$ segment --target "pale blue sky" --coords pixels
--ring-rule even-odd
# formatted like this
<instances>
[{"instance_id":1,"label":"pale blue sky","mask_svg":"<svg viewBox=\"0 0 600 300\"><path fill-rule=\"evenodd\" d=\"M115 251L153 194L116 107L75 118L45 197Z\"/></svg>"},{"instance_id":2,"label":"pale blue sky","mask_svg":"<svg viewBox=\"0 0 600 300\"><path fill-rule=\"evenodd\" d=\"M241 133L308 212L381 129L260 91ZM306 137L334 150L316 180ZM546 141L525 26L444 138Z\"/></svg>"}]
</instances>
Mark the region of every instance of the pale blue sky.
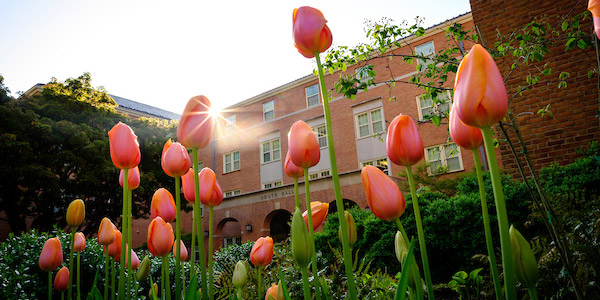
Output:
<instances>
[{"instance_id":1,"label":"pale blue sky","mask_svg":"<svg viewBox=\"0 0 600 300\"><path fill-rule=\"evenodd\" d=\"M5 78L5 83L13 93L26 90L37 83L47 83L52 76L62 81L69 77L76 77L85 72L91 72L94 86L104 86L109 93L179 113L191 96L205 94L216 106L223 108L311 73L316 64L297 53L292 40L292 9L304 5L313 6L323 11L333 35L335 45L353 45L364 40L363 19L378 20L383 17L412 21L417 16L425 17L425 26L429 26L469 11L469 0L435 1L428 0L316 1L135 1L131 0L79 1L14 1L0 0L0 72Z\"/></svg>"}]
</instances>

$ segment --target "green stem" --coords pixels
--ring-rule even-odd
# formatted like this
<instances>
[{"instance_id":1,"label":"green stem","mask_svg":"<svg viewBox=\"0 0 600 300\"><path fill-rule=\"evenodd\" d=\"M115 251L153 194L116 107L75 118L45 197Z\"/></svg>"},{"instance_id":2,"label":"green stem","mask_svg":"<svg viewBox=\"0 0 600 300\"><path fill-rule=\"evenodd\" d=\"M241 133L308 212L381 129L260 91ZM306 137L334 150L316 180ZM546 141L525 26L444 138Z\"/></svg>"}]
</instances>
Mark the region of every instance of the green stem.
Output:
<instances>
[{"instance_id":1,"label":"green stem","mask_svg":"<svg viewBox=\"0 0 600 300\"><path fill-rule=\"evenodd\" d=\"M135 280L134 287L134 299L136 300L140 299L138 297L139 283L136 281Z\"/></svg>"},{"instance_id":2,"label":"green stem","mask_svg":"<svg viewBox=\"0 0 600 300\"><path fill-rule=\"evenodd\" d=\"M300 201L298 192L299 188L298 182L298 178L294 178L294 191L296 207L299 209L301 208L301 201Z\"/></svg>"},{"instance_id":3,"label":"green stem","mask_svg":"<svg viewBox=\"0 0 600 300\"><path fill-rule=\"evenodd\" d=\"M317 67L323 102L324 113L326 124L326 128L331 167L332 177L333 182L338 216L342 233L342 244L343 248L345 272L347 277L348 293L351 300L357 300L357 295L354 278L351 248L349 245L347 225L344 215L344 209L340 185L334 146L331 120L329 106L329 99L325 83L322 65L320 59L319 53L315 53L315 58L317 63Z\"/></svg>"},{"instance_id":4,"label":"green stem","mask_svg":"<svg viewBox=\"0 0 600 300\"><path fill-rule=\"evenodd\" d=\"M175 177L175 187L176 209L176 237L175 246L176 250L175 257L175 282L176 296L180 298L181 292L181 282L180 249L181 232L180 211L181 206L180 199L180 177Z\"/></svg>"},{"instance_id":5,"label":"green stem","mask_svg":"<svg viewBox=\"0 0 600 300\"><path fill-rule=\"evenodd\" d=\"M132 251L132 194L132 190L127 189L127 201L128 209L127 218L127 231L123 233L127 238L126 245L129 246L125 248L127 252L126 251L127 260L129 263L127 267L128 273L127 271L126 284L126 290L125 297L130 300L131 296L130 294L131 288L132 283L133 285L133 275L131 263Z\"/></svg>"},{"instance_id":6,"label":"green stem","mask_svg":"<svg viewBox=\"0 0 600 300\"><path fill-rule=\"evenodd\" d=\"M64 294L64 292L61 292L61 300L64 300L65 299Z\"/></svg>"},{"instance_id":7,"label":"green stem","mask_svg":"<svg viewBox=\"0 0 600 300\"><path fill-rule=\"evenodd\" d=\"M406 166L406 167L411 194L414 212L417 227L417 231L419 239L419 247L421 254L423 269L424 274L427 287L428 300L434 299L434 295L432 282L429 267L428 257L426 247L425 238L419 206L418 201L418 197L416 191L415 184L412 171L412 166Z\"/></svg>"},{"instance_id":8,"label":"green stem","mask_svg":"<svg viewBox=\"0 0 600 300\"><path fill-rule=\"evenodd\" d=\"M52 273L50 270L48 273L48 299L51 300L52 300L52 291L53 293L52 286L53 286L52 279Z\"/></svg>"},{"instance_id":9,"label":"green stem","mask_svg":"<svg viewBox=\"0 0 600 300\"><path fill-rule=\"evenodd\" d=\"M165 270L164 265L161 264L161 294L164 295L160 298L164 298L165 292Z\"/></svg>"},{"instance_id":10,"label":"green stem","mask_svg":"<svg viewBox=\"0 0 600 300\"><path fill-rule=\"evenodd\" d=\"M418 279L418 286L415 286L414 292L415 292L417 299L422 300L423 298L423 294L421 280L421 276L417 267L416 266L418 265L414 256L413 257L413 267L411 271L416 282ZM410 241L401 221L399 218L397 218L394 220L401 234L404 239L406 244L409 245Z\"/></svg>"},{"instance_id":11,"label":"green stem","mask_svg":"<svg viewBox=\"0 0 600 300\"><path fill-rule=\"evenodd\" d=\"M165 274L165 290L166 298L167 300L171 300L171 296L170 283L168 255L164 255L163 257L162 255L162 267Z\"/></svg>"},{"instance_id":12,"label":"green stem","mask_svg":"<svg viewBox=\"0 0 600 300\"><path fill-rule=\"evenodd\" d=\"M486 197L486 193L484 187L482 170L481 163L481 159L477 148L472 150L474 156L475 166L479 188L480 198L481 198L482 214L486 243L490 265L494 286L496 297L497 300L503 298L501 282L500 282L496 260L494 250L487 203Z\"/></svg>"},{"instance_id":13,"label":"green stem","mask_svg":"<svg viewBox=\"0 0 600 300\"><path fill-rule=\"evenodd\" d=\"M71 228L70 239L70 243L69 264L69 274L68 295L68 299L71 300L72 298L72 294L73 276L73 256L74 250L73 252L74 244L75 232L76 228Z\"/></svg>"},{"instance_id":14,"label":"green stem","mask_svg":"<svg viewBox=\"0 0 600 300\"><path fill-rule=\"evenodd\" d=\"M319 300L321 299L320 290L320 284L318 278L318 271L316 259L316 249L314 239L314 233L312 215L312 211L310 199L310 190L309 183L308 168L304 168L304 175L305 195L307 210L309 237L312 249L312 254L311 259L312 263L313 283L315 291L316 299Z\"/></svg>"},{"instance_id":15,"label":"green stem","mask_svg":"<svg viewBox=\"0 0 600 300\"><path fill-rule=\"evenodd\" d=\"M116 278L116 261L113 259L111 263L111 299L114 300L116 295L117 295L117 291L115 290Z\"/></svg>"},{"instance_id":16,"label":"green stem","mask_svg":"<svg viewBox=\"0 0 600 300\"><path fill-rule=\"evenodd\" d=\"M531 300L536 300L538 299L537 294L535 287L531 287L533 288L529 288L528 290L530 297Z\"/></svg>"},{"instance_id":17,"label":"green stem","mask_svg":"<svg viewBox=\"0 0 600 300\"><path fill-rule=\"evenodd\" d=\"M80 285L81 287L80 280L81 267L80 260L80 252L78 252L77 255L77 299L80 300L81 300L81 294Z\"/></svg>"},{"instance_id":18,"label":"green stem","mask_svg":"<svg viewBox=\"0 0 600 300\"><path fill-rule=\"evenodd\" d=\"M196 218L195 211L196 209L194 203L192 203L193 208L192 213L192 222L193 220L191 246L190 261L191 265L190 266L190 278L191 278L195 275L197 275L195 265L195 256L196 258L195 251L195 247L196 239L195 235L196 223Z\"/></svg>"},{"instance_id":19,"label":"green stem","mask_svg":"<svg viewBox=\"0 0 600 300\"><path fill-rule=\"evenodd\" d=\"M239 300L243 300L242 295L242 288L237 288L237 299Z\"/></svg>"},{"instance_id":20,"label":"green stem","mask_svg":"<svg viewBox=\"0 0 600 300\"><path fill-rule=\"evenodd\" d=\"M208 261L208 279L209 299L212 300L214 299L213 282L213 258L212 260L213 252L213 216L214 218L213 212L213 208L211 205L209 208L209 233L208 246L209 250Z\"/></svg>"},{"instance_id":21,"label":"green stem","mask_svg":"<svg viewBox=\"0 0 600 300\"><path fill-rule=\"evenodd\" d=\"M262 272L262 267L260 266L258 266L257 271L258 272L257 277L257 292L258 298L256 299L261 299L261 295L264 295L263 288L261 280Z\"/></svg>"},{"instance_id":22,"label":"green stem","mask_svg":"<svg viewBox=\"0 0 600 300\"><path fill-rule=\"evenodd\" d=\"M311 295L310 297L311 292L310 285L308 279L308 274L307 267L303 267L305 268L301 268L302 280L303 284L303 288L304 300L311 300Z\"/></svg>"},{"instance_id":23,"label":"green stem","mask_svg":"<svg viewBox=\"0 0 600 300\"><path fill-rule=\"evenodd\" d=\"M104 291L104 300L108 300L109 277L110 263L108 252L108 246L104 246L105 258L105 272Z\"/></svg>"},{"instance_id":24,"label":"green stem","mask_svg":"<svg viewBox=\"0 0 600 300\"><path fill-rule=\"evenodd\" d=\"M128 183L128 168L123 169L124 174L123 187L123 204L122 219L121 223L122 227L121 256L121 266L119 269L119 283L118 287L119 293L118 292L119 299L123 299L124 292L125 288L125 269L122 264L125 262L127 235L127 227L128 205L127 197Z\"/></svg>"},{"instance_id":25,"label":"green stem","mask_svg":"<svg viewBox=\"0 0 600 300\"><path fill-rule=\"evenodd\" d=\"M198 160L198 147L192 148L193 164L194 173L195 195L194 210L196 226L197 226L196 231L198 243L199 257L202 298L203 299L208 299L208 295L206 275L206 263L204 250L204 246L203 227L201 216L201 205L199 197L199 180L198 175L199 171Z\"/></svg>"},{"instance_id":26,"label":"green stem","mask_svg":"<svg viewBox=\"0 0 600 300\"><path fill-rule=\"evenodd\" d=\"M501 180L494 146L493 144L491 128L489 127L481 128L486 152L488 159L494 196L496 207L501 246L504 279L505 291L505 295L506 299L516 299L516 291L514 270L511 246L510 242L508 220Z\"/></svg>"}]
</instances>

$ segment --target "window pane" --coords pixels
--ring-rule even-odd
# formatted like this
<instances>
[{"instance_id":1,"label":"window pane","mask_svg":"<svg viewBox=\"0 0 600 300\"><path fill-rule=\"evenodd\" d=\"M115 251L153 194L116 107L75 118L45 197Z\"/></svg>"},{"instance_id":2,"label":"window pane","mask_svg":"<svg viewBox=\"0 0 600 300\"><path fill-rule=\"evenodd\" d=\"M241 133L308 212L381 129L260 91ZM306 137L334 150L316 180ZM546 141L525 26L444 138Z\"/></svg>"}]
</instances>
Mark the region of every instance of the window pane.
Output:
<instances>
[{"instance_id":1,"label":"window pane","mask_svg":"<svg viewBox=\"0 0 600 300\"><path fill-rule=\"evenodd\" d=\"M383 127L383 121L376 121L378 122L373 122L373 133L376 133L383 132L384 128Z\"/></svg>"},{"instance_id":2,"label":"window pane","mask_svg":"<svg viewBox=\"0 0 600 300\"><path fill-rule=\"evenodd\" d=\"M238 161L234 161L234 170L239 170L240 168L240 164L239 159Z\"/></svg>"},{"instance_id":3,"label":"window pane","mask_svg":"<svg viewBox=\"0 0 600 300\"><path fill-rule=\"evenodd\" d=\"M330 171L328 170L324 171L323 170L320 174L321 177L325 177L330 175Z\"/></svg>"},{"instance_id":4,"label":"window pane","mask_svg":"<svg viewBox=\"0 0 600 300\"><path fill-rule=\"evenodd\" d=\"M372 122L374 122L378 121L382 119L381 115L381 111L380 109L376 109L378 110L371 111L371 118Z\"/></svg>"},{"instance_id":5,"label":"window pane","mask_svg":"<svg viewBox=\"0 0 600 300\"><path fill-rule=\"evenodd\" d=\"M306 93L307 97L311 96L318 95L318 84L315 84L306 88Z\"/></svg>"},{"instance_id":6,"label":"window pane","mask_svg":"<svg viewBox=\"0 0 600 300\"><path fill-rule=\"evenodd\" d=\"M448 171L455 171L460 170L460 164L458 156L453 158L451 158L447 159L447 163Z\"/></svg>"},{"instance_id":7,"label":"window pane","mask_svg":"<svg viewBox=\"0 0 600 300\"><path fill-rule=\"evenodd\" d=\"M233 194L236 195L240 195L241 194L241 190L235 190Z\"/></svg>"},{"instance_id":8,"label":"window pane","mask_svg":"<svg viewBox=\"0 0 600 300\"><path fill-rule=\"evenodd\" d=\"M203 165L203 161L200 161L199 164L199 170L203 169L204 168Z\"/></svg>"},{"instance_id":9,"label":"window pane","mask_svg":"<svg viewBox=\"0 0 600 300\"><path fill-rule=\"evenodd\" d=\"M318 177L318 173L311 173L313 174L309 174L309 178L310 180L317 179Z\"/></svg>"},{"instance_id":10,"label":"window pane","mask_svg":"<svg viewBox=\"0 0 600 300\"><path fill-rule=\"evenodd\" d=\"M281 158L280 155L280 151L278 148L277 150L273 150L273 160L279 160Z\"/></svg>"},{"instance_id":11,"label":"window pane","mask_svg":"<svg viewBox=\"0 0 600 300\"><path fill-rule=\"evenodd\" d=\"M325 137L320 137L318 140L319 146L322 147L327 147L327 138Z\"/></svg>"},{"instance_id":12,"label":"window pane","mask_svg":"<svg viewBox=\"0 0 600 300\"><path fill-rule=\"evenodd\" d=\"M432 97L426 97L422 96L424 97L420 97L420 104L422 109L428 108L432 106L433 102L431 98Z\"/></svg>"},{"instance_id":13,"label":"window pane","mask_svg":"<svg viewBox=\"0 0 600 300\"><path fill-rule=\"evenodd\" d=\"M434 46L433 42L430 42L423 44L416 47L415 52L420 55L426 55L433 54L434 52Z\"/></svg>"},{"instance_id":14,"label":"window pane","mask_svg":"<svg viewBox=\"0 0 600 300\"><path fill-rule=\"evenodd\" d=\"M445 146L445 152L446 158L457 157L458 157L459 153L460 150L457 148L456 144L452 144Z\"/></svg>"},{"instance_id":15,"label":"window pane","mask_svg":"<svg viewBox=\"0 0 600 300\"><path fill-rule=\"evenodd\" d=\"M264 120L267 121L268 121L274 118L274 113L273 111L269 111L269 112L264 113Z\"/></svg>"},{"instance_id":16,"label":"window pane","mask_svg":"<svg viewBox=\"0 0 600 300\"><path fill-rule=\"evenodd\" d=\"M433 161L435 162L430 162L430 167L431 173L437 174L436 173L440 171L442 166L441 161Z\"/></svg>"},{"instance_id":17,"label":"window pane","mask_svg":"<svg viewBox=\"0 0 600 300\"><path fill-rule=\"evenodd\" d=\"M364 114L361 114L357 116L358 120L358 122L359 126L363 125L368 124L368 116L365 112Z\"/></svg>"},{"instance_id":18,"label":"window pane","mask_svg":"<svg viewBox=\"0 0 600 300\"><path fill-rule=\"evenodd\" d=\"M225 166L225 173L233 171L231 169L231 163L226 163Z\"/></svg>"},{"instance_id":19,"label":"window pane","mask_svg":"<svg viewBox=\"0 0 600 300\"><path fill-rule=\"evenodd\" d=\"M270 102L263 103L263 112L265 112L272 111L274 108L274 102L272 101L268 101Z\"/></svg>"},{"instance_id":20,"label":"window pane","mask_svg":"<svg viewBox=\"0 0 600 300\"><path fill-rule=\"evenodd\" d=\"M273 143L273 147L271 147L275 150L280 148L280 140L278 139L274 140L273 139L272 145Z\"/></svg>"},{"instance_id":21,"label":"window pane","mask_svg":"<svg viewBox=\"0 0 600 300\"><path fill-rule=\"evenodd\" d=\"M311 106L319 104L319 97L318 95L314 95L307 98L307 106Z\"/></svg>"},{"instance_id":22,"label":"window pane","mask_svg":"<svg viewBox=\"0 0 600 300\"><path fill-rule=\"evenodd\" d=\"M362 167L364 167L368 165L373 166L373 162L371 161L366 161L368 162L364 162L360 163L362 164Z\"/></svg>"},{"instance_id":23,"label":"window pane","mask_svg":"<svg viewBox=\"0 0 600 300\"><path fill-rule=\"evenodd\" d=\"M432 163L432 161L439 160L440 160L440 151L438 147L434 147L436 148L431 148L427 149L428 153L428 155L430 163Z\"/></svg>"},{"instance_id":24,"label":"window pane","mask_svg":"<svg viewBox=\"0 0 600 300\"><path fill-rule=\"evenodd\" d=\"M233 160L235 161L239 161L240 157L240 155L239 151L237 151L233 153Z\"/></svg>"},{"instance_id":25,"label":"window pane","mask_svg":"<svg viewBox=\"0 0 600 300\"><path fill-rule=\"evenodd\" d=\"M270 162L271 160L270 156L270 152L265 152L267 153L263 153L263 162Z\"/></svg>"},{"instance_id":26,"label":"window pane","mask_svg":"<svg viewBox=\"0 0 600 300\"><path fill-rule=\"evenodd\" d=\"M326 127L324 126L320 126L316 128L316 129L319 145L321 147L325 147L327 146Z\"/></svg>"},{"instance_id":27,"label":"window pane","mask_svg":"<svg viewBox=\"0 0 600 300\"><path fill-rule=\"evenodd\" d=\"M274 185L275 187L283 185L282 184L282 182L280 181L278 181L274 183Z\"/></svg>"},{"instance_id":28,"label":"window pane","mask_svg":"<svg viewBox=\"0 0 600 300\"><path fill-rule=\"evenodd\" d=\"M370 136L368 135L370 135L369 130L369 129L368 125L364 125L364 126L359 127L359 133L360 137Z\"/></svg>"}]
</instances>

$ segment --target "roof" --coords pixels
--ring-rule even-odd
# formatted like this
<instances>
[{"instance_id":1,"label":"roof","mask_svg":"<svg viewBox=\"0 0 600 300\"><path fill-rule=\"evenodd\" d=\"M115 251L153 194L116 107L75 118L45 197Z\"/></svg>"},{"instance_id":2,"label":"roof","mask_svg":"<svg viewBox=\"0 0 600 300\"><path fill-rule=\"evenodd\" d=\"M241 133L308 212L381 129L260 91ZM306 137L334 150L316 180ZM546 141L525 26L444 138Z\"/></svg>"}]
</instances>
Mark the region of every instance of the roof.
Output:
<instances>
[{"instance_id":1,"label":"roof","mask_svg":"<svg viewBox=\"0 0 600 300\"><path fill-rule=\"evenodd\" d=\"M154 116L161 118L173 120L178 120L181 115L168 111L152 106L121 97L110 94L108 95L121 107L137 111Z\"/></svg>"}]
</instances>

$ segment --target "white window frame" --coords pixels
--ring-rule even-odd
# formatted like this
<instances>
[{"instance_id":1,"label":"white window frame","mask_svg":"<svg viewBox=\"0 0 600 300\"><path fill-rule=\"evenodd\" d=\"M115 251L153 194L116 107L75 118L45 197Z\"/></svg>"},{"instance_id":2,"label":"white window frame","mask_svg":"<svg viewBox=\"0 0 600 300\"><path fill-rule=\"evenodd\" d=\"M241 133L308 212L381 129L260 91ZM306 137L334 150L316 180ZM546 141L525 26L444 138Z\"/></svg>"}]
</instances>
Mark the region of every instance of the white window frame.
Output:
<instances>
[{"instance_id":1,"label":"white window frame","mask_svg":"<svg viewBox=\"0 0 600 300\"><path fill-rule=\"evenodd\" d=\"M309 180L315 180L317 179L326 177L331 176L331 172L330 169L325 169L327 170L323 170L309 173Z\"/></svg>"},{"instance_id":2,"label":"white window frame","mask_svg":"<svg viewBox=\"0 0 600 300\"><path fill-rule=\"evenodd\" d=\"M240 170L241 168L241 159L240 152L241 151L238 150L223 154L223 174L224 174ZM231 170L227 171L227 164L231 164ZM238 160L233 159L235 158L235 153L238 153ZM235 165L235 164L236 160L238 162L238 167L236 170ZM227 162L228 158L228 156L230 161L229 163Z\"/></svg>"},{"instance_id":3,"label":"white window frame","mask_svg":"<svg viewBox=\"0 0 600 300\"><path fill-rule=\"evenodd\" d=\"M366 138L367 137L371 137L379 133L385 132L385 120L384 116L383 107L378 107L373 109L355 114L355 128L358 139ZM359 120L359 116L363 115L366 114L368 119L368 123L367 123L369 131L367 135L361 136ZM380 109L381 118L382 119L378 121L382 124L381 128L382 127L381 131L377 131L375 132L373 128L372 113Z\"/></svg>"},{"instance_id":4,"label":"white window frame","mask_svg":"<svg viewBox=\"0 0 600 300\"><path fill-rule=\"evenodd\" d=\"M319 83L312 85L305 88L306 106L309 107L315 106L320 104L320 98ZM309 95L309 88L314 88L315 86L316 93L313 93ZM315 95L316 97L316 102L311 104L309 99L314 99Z\"/></svg>"},{"instance_id":5,"label":"white window frame","mask_svg":"<svg viewBox=\"0 0 600 300\"><path fill-rule=\"evenodd\" d=\"M226 123L225 134L228 135L235 133L236 129L236 116L234 113L226 118Z\"/></svg>"},{"instance_id":6,"label":"white window frame","mask_svg":"<svg viewBox=\"0 0 600 300\"><path fill-rule=\"evenodd\" d=\"M369 77L368 70L373 68L373 66L371 65L367 65L355 69L355 77L358 81L359 79L360 84L364 83L368 84L369 80L372 80L373 78L374 77L370 76Z\"/></svg>"},{"instance_id":7,"label":"white window frame","mask_svg":"<svg viewBox=\"0 0 600 300\"><path fill-rule=\"evenodd\" d=\"M276 138L271 140L260 143L261 163L262 164L269 163L281 160L281 145L280 138ZM264 157L266 153L269 153L270 160L265 162ZM264 146L265 144L269 146L269 151L265 152L265 148ZM278 149L274 149L274 145L277 140L278 145ZM278 157L276 158L274 153L278 153Z\"/></svg>"},{"instance_id":8,"label":"white window frame","mask_svg":"<svg viewBox=\"0 0 600 300\"><path fill-rule=\"evenodd\" d=\"M239 245L243 244L242 243L242 239L241 234L240 236L236 236L224 237L223 241L224 241L223 247L225 247L236 244Z\"/></svg>"},{"instance_id":9,"label":"white window frame","mask_svg":"<svg viewBox=\"0 0 600 300\"><path fill-rule=\"evenodd\" d=\"M321 149L329 147L328 146L328 142L327 138L326 125L324 124L320 124L322 125L318 125L312 128L315 133L317 140ZM319 132L319 129L321 129L325 132ZM321 142L322 140L323 142L323 143Z\"/></svg>"},{"instance_id":10,"label":"white window frame","mask_svg":"<svg viewBox=\"0 0 600 300\"><path fill-rule=\"evenodd\" d=\"M462 153L460 147L453 143L446 143L425 148L425 159L428 166L427 170L429 176L433 176L457 172L464 171L464 166L462 158ZM453 170L449 170L447 162L446 147L452 146L450 145L454 145L456 150L457 155L449 158L458 158L459 164L459 169ZM437 170L432 170L431 165L431 160L429 150L437 148L439 152L439 160L435 160L441 162L441 166L445 168L445 172L437 172Z\"/></svg>"},{"instance_id":11,"label":"white window frame","mask_svg":"<svg viewBox=\"0 0 600 300\"><path fill-rule=\"evenodd\" d=\"M272 182L262 183L261 188L263 190L280 187L283 185L283 181L281 180L277 180Z\"/></svg>"},{"instance_id":12,"label":"white window frame","mask_svg":"<svg viewBox=\"0 0 600 300\"><path fill-rule=\"evenodd\" d=\"M389 159L386 157L379 157L381 158L377 158L364 161L360 162L360 167L361 169L365 167L367 165L375 166L376 167L380 165L383 165L378 163L379 161L384 160L386 161L387 171L388 172L384 171L388 176L391 176L392 172L391 171L391 165Z\"/></svg>"},{"instance_id":13,"label":"white window frame","mask_svg":"<svg viewBox=\"0 0 600 300\"><path fill-rule=\"evenodd\" d=\"M451 91L442 91L445 95L447 107L448 109L443 111L439 111L440 105L439 103L434 104L432 98L432 105L429 111L433 113L438 112L438 113L445 112L449 113L450 108L452 103L450 92ZM419 120L424 120L423 107L421 101L422 103L423 96L426 94L422 94L417 96L416 97L416 101L417 103ZM439 99L441 94L438 94Z\"/></svg>"},{"instance_id":14,"label":"white window frame","mask_svg":"<svg viewBox=\"0 0 600 300\"><path fill-rule=\"evenodd\" d=\"M420 55L424 56L431 57L435 56L435 45L433 41L429 41L429 42L424 43L415 47L415 54L420 56ZM427 60L417 59L417 64L423 66L422 68L421 66L421 70L424 70L430 63L434 62L430 59ZM423 49L430 44L431 44L432 51L429 53L425 53L421 50L419 49Z\"/></svg>"},{"instance_id":15,"label":"white window frame","mask_svg":"<svg viewBox=\"0 0 600 300\"><path fill-rule=\"evenodd\" d=\"M237 190L233 190L224 192L224 198L227 198L235 196L241 195L241 190L239 189L235 189Z\"/></svg>"},{"instance_id":16,"label":"white window frame","mask_svg":"<svg viewBox=\"0 0 600 300\"><path fill-rule=\"evenodd\" d=\"M266 122L274 119L275 118L274 111L274 100L270 100L272 101L264 102L263 105L263 121ZM267 118L267 114L269 113L272 112L272 116L269 118ZM268 106L269 106L273 107L269 110L266 110Z\"/></svg>"}]
</instances>

